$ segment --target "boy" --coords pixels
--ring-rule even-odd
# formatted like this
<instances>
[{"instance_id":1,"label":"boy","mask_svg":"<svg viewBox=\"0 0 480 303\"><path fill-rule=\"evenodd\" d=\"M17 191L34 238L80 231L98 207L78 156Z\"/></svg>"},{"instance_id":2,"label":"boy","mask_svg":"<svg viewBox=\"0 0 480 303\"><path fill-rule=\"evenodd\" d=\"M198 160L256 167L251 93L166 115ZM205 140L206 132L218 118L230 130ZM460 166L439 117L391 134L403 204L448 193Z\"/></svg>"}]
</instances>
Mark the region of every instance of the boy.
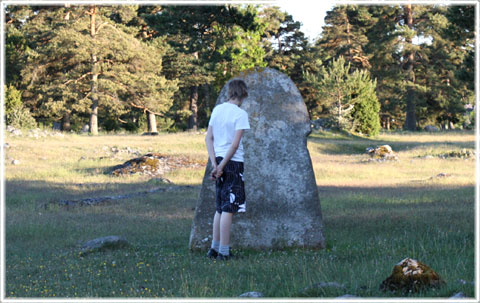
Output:
<instances>
[{"instance_id":1,"label":"boy","mask_svg":"<svg viewBox=\"0 0 480 303\"><path fill-rule=\"evenodd\" d=\"M246 208L245 201L245 195L243 175L243 147L241 141L243 130L250 129L247 112L240 107L244 99L248 96L247 87L244 81L240 80L233 80L229 83L228 90L228 101L215 107L210 118L207 134L205 139L210 159L213 166L213 170L210 174L210 179L216 181L216 210L213 221L213 239L212 244L207 256L219 260L229 260L232 256L229 251L230 233L233 214L239 212L245 212Z\"/></svg>"}]
</instances>

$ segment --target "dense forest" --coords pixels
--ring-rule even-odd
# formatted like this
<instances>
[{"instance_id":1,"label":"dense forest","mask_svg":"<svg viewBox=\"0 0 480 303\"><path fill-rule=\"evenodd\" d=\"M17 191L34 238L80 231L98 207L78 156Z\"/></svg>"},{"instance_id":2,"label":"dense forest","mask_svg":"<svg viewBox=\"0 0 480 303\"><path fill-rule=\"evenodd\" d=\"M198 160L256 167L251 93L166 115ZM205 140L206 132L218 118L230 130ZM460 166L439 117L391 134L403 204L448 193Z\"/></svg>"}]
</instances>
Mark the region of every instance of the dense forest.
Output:
<instances>
[{"instance_id":1,"label":"dense forest","mask_svg":"<svg viewBox=\"0 0 480 303\"><path fill-rule=\"evenodd\" d=\"M321 121L322 125L375 136L382 129L420 130L429 124L446 129L474 127L475 6L415 5L340 5L327 12L322 34L312 43L300 29L302 25L277 7L257 5L180 6L100 5L80 6L65 4L56 6L30 6L10 5L6 8L5 25L5 112L7 124L24 128L40 126L58 128L65 131L119 131L144 132L194 130L205 128L220 90L227 81L244 70L271 67L286 73L295 82L305 101L312 120Z\"/></svg>"}]
</instances>

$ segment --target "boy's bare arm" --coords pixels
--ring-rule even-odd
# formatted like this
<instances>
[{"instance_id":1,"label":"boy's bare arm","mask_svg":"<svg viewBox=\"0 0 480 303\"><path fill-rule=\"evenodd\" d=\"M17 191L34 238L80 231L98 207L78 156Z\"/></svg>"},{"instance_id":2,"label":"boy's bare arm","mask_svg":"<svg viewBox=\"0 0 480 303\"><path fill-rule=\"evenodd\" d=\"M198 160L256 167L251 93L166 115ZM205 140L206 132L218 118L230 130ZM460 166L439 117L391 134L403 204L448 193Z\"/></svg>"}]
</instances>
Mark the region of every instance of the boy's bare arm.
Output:
<instances>
[{"instance_id":1,"label":"boy's bare arm","mask_svg":"<svg viewBox=\"0 0 480 303\"><path fill-rule=\"evenodd\" d=\"M214 140L213 134L213 130L212 126L208 126L207 134L205 138L206 145L210 160L213 166L213 170L210 174L212 179L214 175L216 175L217 168L217 164L215 159Z\"/></svg>"},{"instance_id":2,"label":"boy's bare arm","mask_svg":"<svg viewBox=\"0 0 480 303\"><path fill-rule=\"evenodd\" d=\"M223 172L224 167L233 156L237 150L239 146L243 134L243 130L237 130L235 133L234 139L230 147L225 156L219 165L218 165L217 169L216 178L220 177Z\"/></svg>"}]
</instances>

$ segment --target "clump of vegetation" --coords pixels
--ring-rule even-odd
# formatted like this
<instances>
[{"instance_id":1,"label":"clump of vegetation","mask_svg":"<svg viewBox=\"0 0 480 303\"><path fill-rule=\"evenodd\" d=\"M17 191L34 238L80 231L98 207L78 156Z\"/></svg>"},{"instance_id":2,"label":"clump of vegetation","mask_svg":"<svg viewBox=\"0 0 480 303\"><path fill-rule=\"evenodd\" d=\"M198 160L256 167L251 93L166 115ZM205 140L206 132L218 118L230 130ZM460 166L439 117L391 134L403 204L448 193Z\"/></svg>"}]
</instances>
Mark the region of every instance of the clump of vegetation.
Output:
<instances>
[{"instance_id":1,"label":"clump of vegetation","mask_svg":"<svg viewBox=\"0 0 480 303\"><path fill-rule=\"evenodd\" d=\"M37 127L36 121L31 114L30 110L23 105L21 95L21 91L17 90L14 86L10 85L11 86L5 86L5 104L6 124L18 129L33 129Z\"/></svg>"}]
</instances>

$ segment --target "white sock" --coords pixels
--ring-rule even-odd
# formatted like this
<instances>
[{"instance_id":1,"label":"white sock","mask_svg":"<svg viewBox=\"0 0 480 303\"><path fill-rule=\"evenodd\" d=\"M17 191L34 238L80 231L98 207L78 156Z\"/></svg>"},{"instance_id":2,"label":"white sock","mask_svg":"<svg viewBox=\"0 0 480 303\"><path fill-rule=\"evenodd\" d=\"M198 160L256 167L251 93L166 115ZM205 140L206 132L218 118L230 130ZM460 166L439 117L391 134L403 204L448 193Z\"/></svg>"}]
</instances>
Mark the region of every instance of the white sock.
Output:
<instances>
[{"instance_id":1,"label":"white sock","mask_svg":"<svg viewBox=\"0 0 480 303\"><path fill-rule=\"evenodd\" d=\"M219 251L220 241L218 241L212 240L212 243L211 248L215 249L214 250L218 252Z\"/></svg>"},{"instance_id":2,"label":"white sock","mask_svg":"<svg viewBox=\"0 0 480 303\"><path fill-rule=\"evenodd\" d=\"M230 255L229 254L229 245L221 245L219 246L219 250L218 252L223 255L226 256Z\"/></svg>"}]
</instances>

